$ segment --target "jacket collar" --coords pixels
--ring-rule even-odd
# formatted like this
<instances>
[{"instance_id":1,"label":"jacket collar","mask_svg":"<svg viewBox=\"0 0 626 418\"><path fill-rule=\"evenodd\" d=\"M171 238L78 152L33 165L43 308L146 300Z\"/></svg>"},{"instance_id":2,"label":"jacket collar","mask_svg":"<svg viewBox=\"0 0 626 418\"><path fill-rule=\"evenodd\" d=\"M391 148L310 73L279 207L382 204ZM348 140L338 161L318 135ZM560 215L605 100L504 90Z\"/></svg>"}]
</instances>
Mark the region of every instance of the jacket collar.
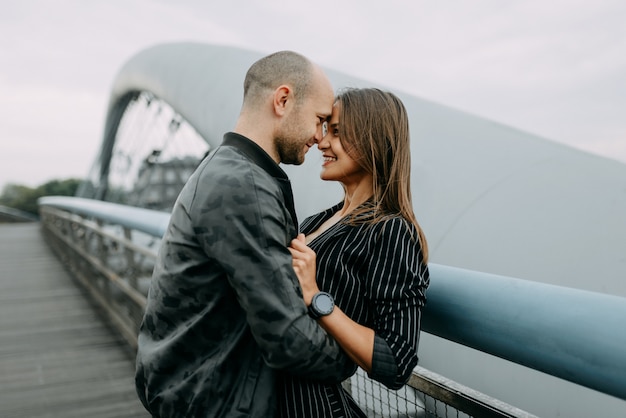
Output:
<instances>
[{"instance_id":1,"label":"jacket collar","mask_svg":"<svg viewBox=\"0 0 626 418\"><path fill-rule=\"evenodd\" d=\"M369 224L366 222L371 219L375 212L373 201L369 200L357 207L360 209L365 207L365 208L369 209L353 219L358 222L355 224L346 223L344 219L341 220L316 238L315 239L329 234L334 239L342 235L355 228L361 228ZM307 234L308 234L316 230L328 219L344 206L344 201L341 202L323 211L311 216L304 220L302 227L302 231ZM354 215L349 214L348 217L353 217Z\"/></svg>"},{"instance_id":2,"label":"jacket collar","mask_svg":"<svg viewBox=\"0 0 626 418\"><path fill-rule=\"evenodd\" d=\"M233 132L229 132L224 135L223 145L232 146L238 149L259 166L265 170L273 177L288 180L288 176L270 156L257 144L245 136Z\"/></svg>"},{"instance_id":3,"label":"jacket collar","mask_svg":"<svg viewBox=\"0 0 626 418\"><path fill-rule=\"evenodd\" d=\"M339 210L343 207L344 202L342 200L341 202L323 211L313 215L304 220L302 227L303 232L309 233L314 231L318 229L321 225L324 222L328 219Z\"/></svg>"},{"instance_id":4,"label":"jacket collar","mask_svg":"<svg viewBox=\"0 0 626 418\"><path fill-rule=\"evenodd\" d=\"M271 176L276 179L282 190L285 205L290 214L297 234L298 230L298 222L296 214L291 184L287 175L271 157L257 144L245 136L233 132L229 132L224 135L223 145L230 146L236 148L249 158L253 162L267 172Z\"/></svg>"}]
</instances>

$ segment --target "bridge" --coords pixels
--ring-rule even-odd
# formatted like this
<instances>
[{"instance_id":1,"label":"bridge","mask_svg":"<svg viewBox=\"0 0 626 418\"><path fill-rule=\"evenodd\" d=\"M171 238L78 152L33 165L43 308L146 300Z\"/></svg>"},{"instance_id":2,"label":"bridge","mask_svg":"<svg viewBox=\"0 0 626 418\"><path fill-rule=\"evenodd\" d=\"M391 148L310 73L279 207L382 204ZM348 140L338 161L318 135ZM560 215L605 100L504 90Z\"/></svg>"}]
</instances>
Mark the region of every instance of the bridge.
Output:
<instances>
[{"instance_id":1,"label":"bridge","mask_svg":"<svg viewBox=\"0 0 626 418\"><path fill-rule=\"evenodd\" d=\"M132 351L101 314L81 287L77 286L62 263L43 240L38 222L0 224L0 416L8 418L29 417L111 417L124 418L149 416L135 395L133 378L134 364Z\"/></svg>"},{"instance_id":2,"label":"bridge","mask_svg":"<svg viewBox=\"0 0 626 418\"><path fill-rule=\"evenodd\" d=\"M422 197L415 207L433 247L433 261L420 350L421 363L405 389L392 394L360 374L345 383L357 400L374 416L458 416L531 417L531 410L556 411L563 416L623 416L626 411L626 299L619 295L622 281L609 279L626 277L623 255L626 223L617 222L626 212L625 167L531 139L513 131L441 109L408 96L402 97L410 113L426 118L411 122L420 137L436 136L440 148L462 150L443 161L432 143L414 150L414 195ZM2 380L0 416L146 416L135 396L132 380L135 340L156 248L169 218L168 210L192 168L232 125L242 95L232 98L256 53L215 46L175 44L144 51L129 61L114 82L101 151L77 198L47 197L40 200L41 219L37 223L0 225L2 306L2 349ZM339 191L315 183L306 166L311 160L308 156L304 169L289 169L300 217L338 201ZM473 358L474 352L489 359L467 360L459 370L478 365L480 372L471 381L442 364ZM335 86L365 84L348 76L329 72ZM461 184L439 183L451 169L463 172ZM466 142L479 129L483 147L471 152ZM594 277L595 290L578 285L580 278ZM466 169L469 160L478 161L479 174ZM577 168L564 184L556 183L573 166ZM549 282L567 276L568 285ZM533 266L515 259L531 256ZM596 261L581 264L581 254ZM593 225L572 221L593 218ZM549 391L563 387L565 396ZM530 274L537 280L518 279ZM581 204L580 195L591 196ZM517 388L510 382L524 380Z\"/></svg>"},{"instance_id":3,"label":"bridge","mask_svg":"<svg viewBox=\"0 0 626 418\"><path fill-rule=\"evenodd\" d=\"M2 396L0 417L149 417L135 394L133 378L136 331L145 301L145 282L149 279L150 263L139 268L146 258L155 259L155 251L132 242L131 233L162 231L166 217L161 213L151 213L131 208L64 198L43 199L42 223L24 219L22 223L0 224L0 253L1 329L0 384ZM498 417L534 417L528 413L420 368L420 372L411 379L408 388L398 393L390 393L378 385L365 387L366 377L362 373L345 384L353 389L353 393L374 416L440 416L437 411L458 408L475 416ZM117 216L123 216L124 233L116 235L102 225L103 220L109 223ZM142 226L138 220L151 216ZM72 207L69 211L58 210Z\"/></svg>"}]
</instances>

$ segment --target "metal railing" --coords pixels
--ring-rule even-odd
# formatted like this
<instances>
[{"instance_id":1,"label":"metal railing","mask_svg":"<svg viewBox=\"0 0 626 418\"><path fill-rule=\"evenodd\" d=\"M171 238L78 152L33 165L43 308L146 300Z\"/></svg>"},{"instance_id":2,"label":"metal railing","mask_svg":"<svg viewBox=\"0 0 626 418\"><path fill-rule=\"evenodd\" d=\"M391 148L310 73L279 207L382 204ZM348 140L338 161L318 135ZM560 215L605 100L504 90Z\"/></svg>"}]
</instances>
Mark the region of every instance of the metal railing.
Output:
<instances>
[{"instance_id":1,"label":"metal railing","mask_svg":"<svg viewBox=\"0 0 626 418\"><path fill-rule=\"evenodd\" d=\"M626 335L623 321L626 316L626 299L607 295L431 264L431 285L428 291L429 301L423 316L423 330L427 332L582 385L626 400ZM156 255L157 246L169 220L169 213L131 207L87 199L60 197L47 197L39 199L42 228L52 247L100 305L131 346L136 348L136 337L145 304L145 297ZM424 369L417 367L406 387L396 392L388 390L359 372L345 383L357 401L375 417L425 416L438 417L452 413L456 416L501 417L528 417L532 415ZM563 308L576 306L575 310Z\"/></svg>"},{"instance_id":2,"label":"metal railing","mask_svg":"<svg viewBox=\"0 0 626 418\"><path fill-rule=\"evenodd\" d=\"M27 212L13 208L0 205L0 223L9 223L30 222L34 222L40 219L36 216Z\"/></svg>"}]
</instances>

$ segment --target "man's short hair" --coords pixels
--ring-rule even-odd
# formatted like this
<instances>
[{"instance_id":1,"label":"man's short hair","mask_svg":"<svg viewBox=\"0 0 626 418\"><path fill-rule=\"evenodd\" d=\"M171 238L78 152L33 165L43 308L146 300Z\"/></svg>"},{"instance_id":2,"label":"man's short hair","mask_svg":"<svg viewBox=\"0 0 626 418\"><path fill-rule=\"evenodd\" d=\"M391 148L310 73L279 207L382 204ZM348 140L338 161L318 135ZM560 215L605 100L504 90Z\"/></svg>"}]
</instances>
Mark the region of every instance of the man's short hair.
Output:
<instances>
[{"instance_id":1,"label":"man's short hair","mask_svg":"<svg viewBox=\"0 0 626 418\"><path fill-rule=\"evenodd\" d=\"M244 103L256 103L269 90L273 90L282 84L286 84L292 86L294 97L297 103L307 92L310 86L313 72L313 64L307 58L300 54L290 51L280 51L267 56L257 61L249 68L244 81Z\"/></svg>"}]
</instances>

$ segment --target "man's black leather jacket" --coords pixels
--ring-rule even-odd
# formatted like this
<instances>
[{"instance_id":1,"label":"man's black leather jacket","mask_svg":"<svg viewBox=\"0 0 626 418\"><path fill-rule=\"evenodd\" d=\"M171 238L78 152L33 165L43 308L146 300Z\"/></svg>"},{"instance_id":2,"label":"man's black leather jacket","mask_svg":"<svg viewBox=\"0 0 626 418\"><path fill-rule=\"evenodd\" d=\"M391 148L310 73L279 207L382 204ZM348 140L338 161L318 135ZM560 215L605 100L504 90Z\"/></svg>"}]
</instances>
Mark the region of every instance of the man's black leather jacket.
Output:
<instances>
[{"instance_id":1,"label":"man's black leather jacket","mask_svg":"<svg viewBox=\"0 0 626 418\"><path fill-rule=\"evenodd\" d=\"M339 347L308 315L287 247L298 231L289 181L283 170L257 145L243 136L228 132L223 144L204 160L183 189L173 209L169 226L162 242L149 293L147 307L138 340L136 387L141 401L151 414L158 417L272 417L275 413L275 369L327 381L341 381L354 372L356 367Z\"/></svg>"}]
</instances>

